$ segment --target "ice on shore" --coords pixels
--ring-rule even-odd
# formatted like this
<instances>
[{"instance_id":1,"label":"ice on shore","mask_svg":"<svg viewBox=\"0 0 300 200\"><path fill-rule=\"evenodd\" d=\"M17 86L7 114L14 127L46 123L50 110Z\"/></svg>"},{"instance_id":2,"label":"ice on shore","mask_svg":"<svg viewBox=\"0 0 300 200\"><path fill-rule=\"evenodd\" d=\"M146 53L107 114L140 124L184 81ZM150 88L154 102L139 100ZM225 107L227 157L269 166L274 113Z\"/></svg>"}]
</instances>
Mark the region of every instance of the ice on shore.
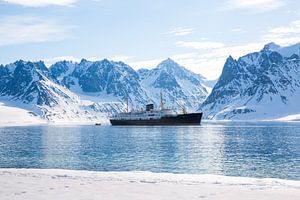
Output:
<instances>
[{"instance_id":1,"label":"ice on shore","mask_svg":"<svg viewBox=\"0 0 300 200\"><path fill-rule=\"evenodd\" d=\"M171 199L223 199L254 199L273 200L300 199L300 181L296 181L276 179L264 179L237 177L230 177L214 175L199 175L177 174L142 172L99 172L49 169L0 169L0 200L21 199L28 199L32 200L43 199L85 199L108 199L112 200L119 199L131 200L136 199L150 200Z\"/></svg>"}]
</instances>

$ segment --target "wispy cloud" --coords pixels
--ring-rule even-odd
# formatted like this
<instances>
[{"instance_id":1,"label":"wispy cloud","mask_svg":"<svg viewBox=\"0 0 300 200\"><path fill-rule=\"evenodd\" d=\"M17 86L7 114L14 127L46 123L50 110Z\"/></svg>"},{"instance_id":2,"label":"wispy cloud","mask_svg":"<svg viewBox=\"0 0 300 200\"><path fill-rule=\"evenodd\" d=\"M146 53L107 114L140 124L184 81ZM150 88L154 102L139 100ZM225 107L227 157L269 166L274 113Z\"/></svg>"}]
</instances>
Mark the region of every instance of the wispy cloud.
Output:
<instances>
[{"instance_id":1,"label":"wispy cloud","mask_svg":"<svg viewBox=\"0 0 300 200\"><path fill-rule=\"evenodd\" d=\"M201 42L195 41L191 41L187 42L181 41L174 43L178 47L182 47L187 49L194 50L193 52L174 55L169 57L174 59L184 66L188 67L192 71L200 73L209 79L213 79L217 78L220 74L226 58L230 55L237 58L251 52L260 51L266 43L274 42L282 46L286 46L300 42L300 20L296 20L285 26L274 27L268 29L254 42L231 44L219 42L211 41L205 41ZM240 32L244 30L237 28L237 29L230 30L233 32Z\"/></svg>"},{"instance_id":2,"label":"wispy cloud","mask_svg":"<svg viewBox=\"0 0 300 200\"><path fill-rule=\"evenodd\" d=\"M231 30L233 33L245 33L248 31L246 31L241 28L235 28Z\"/></svg>"},{"instance_id":3,"label":"wispy cloud","mask_svg":"<svg viewBox=\"0 0 300 200\"><path fill-rule=\"evenodd\" d=\"M236 9L255 9L255 11L267 11L276 9L285 5L285 4L284 0L227 0L225 5L225 9L233 10Z\"/></svg>"},{"instance_id":4,"label":"wispy cloud","mask_svg":"<svg viewBox=\"0 0 300 200\"><path fill-rule=\"evenodd\" d=\"M240 44L224 45L221 47L207 50L199 49L196 51L188 53L172 55L171 58L175 60L182 65L195 72L201 74L209 79L217 79L221 73L226 58L230 55L234 57L239 57L248 53L251 52L260 50L263 46L263 43L253 43L249 44Z\"/></svg>"},{"instance_id":5,"label":"wispy cloud","mask_svg":"<svg viewBox=\"0 0 300 200\"><path fill-rule=\"evenodd\" d=\"M126 62L131 58L130 56L122 55L114 55L107 58L107 59L115 61L119 61Z\"/></svg>"},{"instance_id":6,"label":"wispy cloud","mask_svg":"<svg viewBox=\"0 0 300 200\"><path fill-rule=\"evenodd\" d=\"M284 45L282 46L293 44L299 42L300 42L300 20L295 20L297 21L292 21L289 25L272 28L269 30L267 32L263 37L262 40L267 43L270 42L274 42L280 45Z\"/></svg>"},{"instance_id":7,"label":"wispy cloud","mask_svg":"<svg viewBox=\"0 0 300 200\"><path fill-rule=\"evenodd\" d=\"M221 48L225 46L226 45L220 42L203 41L199 42L191 41L177 41L179 42L175 42L175 45L179 47L193 48L196 49L212 49Z\"/></svg>"},{"instance_id":8,"label":"wispy cloud","mask_svg":"<svg viewBox=\"0 0 300 200\"><path fill-rule=\"evenodd\" d=\"M64 6L69 6L73 5L76 1L77 0L0 0L11 4L21 5L27 7L39 7L51 5Z\"/></svg>"},{"instance_id":9,"label":"wispy cloud","mask_svg":"<svg viewBox=\"0 0 300 200\"><path fill-rule=\"evenodd\" d=\"M57 56L59 57L55 57L42 59L47 67L49 67L53 64L57 62L66 60L67 61L79 62L82 59L72 56Z\"/></svg>"},{"instance_id":10,"label":"wispy cloud","mask_svg":"<svg viewBox=\"0 0 300 200\"><path fill-rule=\"evenodd\" d=\"M268 30L259 38L254 42L231 44L227 44L220 42L210 41L206 37L204 41L179 41L174 43L175 46L183 48L192 52L173 55L169 56L180 64L197 73L201 74L209 79L217 79L220 75L225 62L229 55L233 56L235 58L245 55L252 52L260 51L264 45L270 42L274 42L280 45L284 46L300 42L300 20L292 22L286 26L275 27ZM159 59L155 59L135 62L129 63L135 68L140 68L142 67L151 68L155 66L161 62L164 58ZM244 31L242 28L237 28L230 31L240 33Z\"/></svg>"},{"instance_id":11,"label":"wispy cloud","mask_svg":"<svg viewBox=\"0 0 300 200\"><path fill-rule=\"evenodd\" d=\"M180 45L177 44L176 46L182 47L193 50L192 52L172 55L168 56L183 66L192 71L200 74L206 77L211 80L218 78L222 70L225 61L228 56L231 55L234 57L238 57L247 54L247 53L260 50L264 44L262 43L241 44L229 45L225 45L224 43L216 42L210 42L207 41L203 42L196 42L180 43ZM156 58L152 59L140 60L125 56L126 62L135 69L146 68L154 68L167 57ZM112 60L117 60L112 57L111 57ZM119 58L117 56L114 58Z\"/></svg>"},{"instance_id":12,"label":"wispy cloud","mask_svg":"<svg viewBox=\"0 0 300 200\"><path fill-rule=\"evenodd\" d=\"M30 43L37 43L49 41L55 41L64 39L68 37L68 31L73 27L63 25L51 20L38 17L30 16L10 16L8 17L0 18L0 46L12 45Z\"/></svg>"},{"instance_id":13,"label":"wispy cloud","mask_svg":"<svg viewBox=\"0 0 300 200\"><path fill-rule=\"evenodd\" d=\"M178 27L174 29L165 33L165 34L169 35L178 36L182 36L191 34L195 31L194 30L193 28L180 27Z\"/></svg>"}]
</instances>

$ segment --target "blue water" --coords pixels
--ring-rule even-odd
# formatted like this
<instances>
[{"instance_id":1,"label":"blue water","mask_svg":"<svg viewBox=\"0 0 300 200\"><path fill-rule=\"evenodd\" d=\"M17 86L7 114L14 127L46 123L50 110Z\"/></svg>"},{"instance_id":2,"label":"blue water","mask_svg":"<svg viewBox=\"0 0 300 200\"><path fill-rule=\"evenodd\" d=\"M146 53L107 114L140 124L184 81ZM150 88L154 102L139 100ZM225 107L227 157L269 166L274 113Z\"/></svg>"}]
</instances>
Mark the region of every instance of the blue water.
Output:
<instances>
[{"instance_id":1,"label":"blue water","mask_svg":"<svg viewBox=\"0 0 300 200\"><path fill-rule=\"evenodd\" d=\"M209 174L252 177L267 177L300 180L300 123L254 122L250 123L232 122L203 122L201 126L185 127L123 127L101 126L38 126L16 127L0 127L0 168L55 168L106 171L142 171L184 173Z\"/></svg>"}]
</instances>

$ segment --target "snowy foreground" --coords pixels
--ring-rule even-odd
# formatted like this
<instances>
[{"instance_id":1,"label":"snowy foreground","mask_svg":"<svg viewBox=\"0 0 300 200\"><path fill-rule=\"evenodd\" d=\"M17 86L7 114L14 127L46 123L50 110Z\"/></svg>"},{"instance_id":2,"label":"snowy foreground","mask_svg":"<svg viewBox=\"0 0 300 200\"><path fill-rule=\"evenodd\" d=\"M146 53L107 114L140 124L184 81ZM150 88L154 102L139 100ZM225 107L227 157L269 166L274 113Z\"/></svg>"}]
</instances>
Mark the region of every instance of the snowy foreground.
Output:
<instances>
[{"instance_id":1,"label":"snowy foreground","mask_svg":"<svg viewBox=\"0 0 300 200\"><path fill-rule=\"evenodd\" d=\"M0 169L0 200L17 199L29 200L46 199L112 199L137 199L141 200L153 199L157 200L164 199L231 199L268 199L273 200L284 199L300 199L300 181L295 181L275 179L261 179L237 177L229 177L213 175L192 175L174 174L141 172L102 172L80 171L50 169Z\"/></svg>"}]
</instances>

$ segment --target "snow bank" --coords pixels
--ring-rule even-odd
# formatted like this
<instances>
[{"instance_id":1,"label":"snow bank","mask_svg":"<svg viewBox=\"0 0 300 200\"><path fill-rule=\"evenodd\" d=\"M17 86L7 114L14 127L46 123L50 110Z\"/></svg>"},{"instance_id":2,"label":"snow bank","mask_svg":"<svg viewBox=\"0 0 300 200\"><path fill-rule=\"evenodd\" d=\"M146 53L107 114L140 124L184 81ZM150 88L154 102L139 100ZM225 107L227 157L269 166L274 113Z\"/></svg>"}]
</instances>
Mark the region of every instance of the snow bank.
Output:
<instances>
[{"instance_id":1,"label":"snow bank","mask_svg":"<svg viewBox=\"0 0 300 200\"><path fill-rule=\"evenodd\" d=\"M193 175L140 172L102 172L80 171L49 169L0 169L0 200L19 199L30 199L30 200L43 199L108 199L112 200L117 199L144 199L142 200L153 199L157 200L164 199L238 199L270 199L274 200L285 199L299 199L300 195L300 181L295 181L275 179L261 179L237 177L229 177L213 175Z\"/></svg>"},{"instance_id":2,"label":"snow bank","mask_svg":"<svg viewBox=\"0 0 300 200\"><path fill-rule=\"evenodd\" d=\"M33 113L28 110L24 108L19 107L15 107L8 105L3 102L0 102L0 126L9 126L24 125L39 124L46 123L44 120L39 117L34 115L34 113Z\"/></svg>"},{"instance_id":3,"label":"snow bank","mask_svg":"<svg viewBox=\"0 0 300 200\"><path fill-rule=\"evenodd\" d=\"M295 114L293 115L289 115L278 119L275 121L300 121L300 114Z\"/></svg>"}]
</instances>

